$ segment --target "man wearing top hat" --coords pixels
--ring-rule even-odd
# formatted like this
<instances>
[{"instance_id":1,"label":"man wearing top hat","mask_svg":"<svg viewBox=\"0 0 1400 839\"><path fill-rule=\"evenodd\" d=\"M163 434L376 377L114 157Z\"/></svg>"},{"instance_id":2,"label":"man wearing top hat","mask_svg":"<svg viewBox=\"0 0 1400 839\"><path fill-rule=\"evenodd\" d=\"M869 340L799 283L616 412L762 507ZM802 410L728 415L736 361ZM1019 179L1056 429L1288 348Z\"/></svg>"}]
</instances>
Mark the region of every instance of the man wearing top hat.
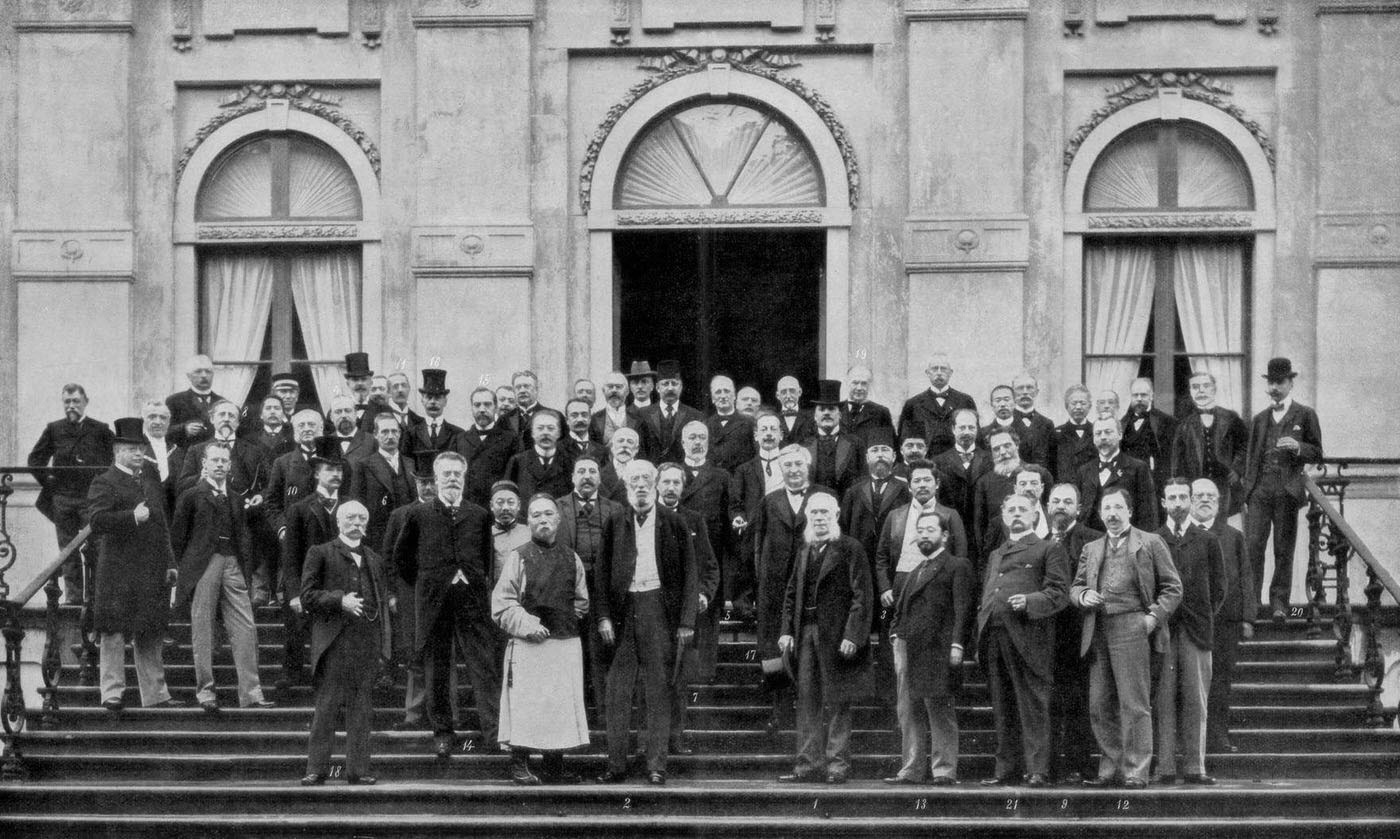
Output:
<instances>
[{"instance_id":1,"label":"man wearing top hat","mask_svg":"<svg viewBox=\"0 0 1400 839\"><path fill-rule=\"evenodd\" d=\"M176 573L160 486L143 480L145 461L143 419L135 417L115 420L114 465L89 484L85 517L97 545L94 600L95 610L94 628L99 635L100 682L103 708L120 712L126 685L124 642L130 637L143 706L167 707L185 704L172 700L166 685L162 657L163 638L168 620L168 589L175 581Z\"/></svg>"},{"instance_id":2,"label":"man wearing top hat","mask_svg":"<svg viewBox=\"0 0 1400 839\"><path fill-rule=\"evenodd\" d=\"M457 449L457 436L463 431L460 427L446 421L444 415L450 392L445 383L447 371L436 368L426 368L421 371L422 381L419 392L425 415L423 424L410 427L406 437L401 439L401 449L412 456Z\"/></svg>"},{"instance_id":3,"label":"man wearing top hat","mask_svg":"<svg viewBox=\"0 0 1400 839\"><path fill-rule=\"evenodd\" d=\"M816 432L803 443L811 454L813 467L813 482L833 489L838 498L860 478L863 451L859 438L840 432L840 393L841 383L836 380L823 379L818 381L818 392L812 401Z\"/></svg>"},{"instance_id":4,"label":"man wearing top hat","mask_svg":"<svg viewBox=\"0 0 1400 839\"><path fill-rule=\"evenodd\" d=\"M626 376L630 393L630 403L634 414L652 404L657 381L657 374L651 367L648 361L632 361L629 371Z\"/></svg>"},{"instance_id":5,"label":"man wearing top hat","mask_svg":"<svg viewBox=\"0 0 1400 839\"><path fill-rule=\"evenodd\" d=\"M196 354L188 360L184 371L191 388L169 395L165 401L171 412L171 429L169 435L173 443L187 449L214 436L209 414L213 406L226 398L212 391L213 363L208 355Z\"/></svg>"},{"instance_id":6,"label":"man wearing top hat","mask_svg":"<svg viewBox=\"0 0 1400 839\"><path fill-rule=\"evenodd\" d=\"M1268 588L1269 605L1274 621L1282 621L1286 615L1292 584L1292 570L1297 532L1298 512L1305 500L1303 464L1320 462L1323 456L1319 419L1314 409L1292 400L1291 393L1296 375L1288 358L1277 357L1270 360L1264 377L1271 405L1258 413L1252 420L1243 485L1243 497L1247 507L1245 522L1245 543L1255 580L1262 580L1265 548L1271 530L1273 535L1274 574Z\"/></svg>"},{"instance_id":7,"label":"man wearing top hat","mask_svg":"<svg viewBox=\"0 0 1400 839\"><path fill-rule=\"evenodd\" d=\"M489 387L479 386L469 394L473 423L456 435L453 448L467 458L468 466L465 494L468 499L484 507L489 505L492 485L503 477L511 458L517 453L517 435L502 425L497 416L497 401L495 393Z\"/></svg>"},{"instance_id":8,"label":"man wearing top hat","mask_svg":"<svg viewBox=\"0 0 1400 839\"><path fill-rule=\"evenodd\" d=\"M357 426L369 406L370 387L374 372L369 365L368 354L363 352L352 352L345 355L345 366L344 379L347 391L354 401L355 407L355 419Z\"/></svg>"},{"instance_id":9,"label":"man wearing top hat","mask_svg":"<svg viewBox=\"0 0 1400 839\"><path fill-rule=\"evenodd\" d=\"M655 463L683 461L685 455L681 438L683 426L692 421L704 422L704 417L698 410L680 401L683 387L679 362L672 360L664 360L659 363L657 371L658 398L655 403L640 410L642 451L641 457Z\"/></svg>"},{"instance_id":10,"label":"man wearing top hat","mask_svg":"<svg viewBox=\"0 0 1400 839\"><path fill-rule=\"evenodd\" d=\"M340 491L344 485L346 464L338 448L330 440L322 439L310 455L308 464L314 472L314 490L303 493L286 511L284 530L281 540L281 587L287 599L284 615L285 634L283 673L278 686L300 682L304 673L304 650L306 639L305 609L300 597L303 570L307 552L314 546L331 540L336 534L336 511L343 501Z\"/></svg>"}]
</instances>

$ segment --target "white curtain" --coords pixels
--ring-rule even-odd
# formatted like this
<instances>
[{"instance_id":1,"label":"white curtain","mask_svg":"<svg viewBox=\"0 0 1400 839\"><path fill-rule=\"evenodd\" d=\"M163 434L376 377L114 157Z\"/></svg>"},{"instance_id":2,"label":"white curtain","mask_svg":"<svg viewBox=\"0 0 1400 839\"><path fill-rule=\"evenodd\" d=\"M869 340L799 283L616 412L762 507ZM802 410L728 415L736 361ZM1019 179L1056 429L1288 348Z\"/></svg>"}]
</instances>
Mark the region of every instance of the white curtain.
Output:
<instances>
[{"instance_id":1,"label":"white curtain","mask_svg":"<svg viewBox=\"0 0 1400 839\"><path fill-rule=\"evenodd\" d=\"M1192 370L1213 373L1217 382L1216 404L1239 411L1244 393L1244 373L1242 356L1231 358L1212 357L1203 354L1241 354L1243 350L1243 247L1238 243L1180 243L1175 250L1174 271L1176 278L1174 289L1177 310Z\"/></svg>"},{"instance_id":2,"label":"white curtain","mask_svg":"<svg viewBox=\"0 0 1400 839\"><path fill-rule=\"evenodd\" d=\"M1153 251L1145 245L1115 244L1085 246L1087 295L1085 306L1087 322L1086 355L1122 355L1128 358L1086 358L1086 383L1093 393L1111 388L1124 397L1138 372L1151 317L1155 281Z\"/></svg>"},{"instance_id":3,"label":"white curtain","mask_svg":"<svg viewBox=\"0 0 1400 839\"><path fill-rule=\"evenodd\" d=\"M343 379L343 355L359 348L360 331L360 267L358 254L352 251L330 251L297 257L291 260L290 277L294 304L298 314L314 380L323 410L327 408L331 398L345 390Z\"/></svg>"},{"instance_id":4,"label":"white curtain","mask_svg":"<svg viewBox=\"0 0 1400 839\"><path fill-rule=\"evenodd\" d=\"M257 372L256 364L235 364L230 362L259 362L268 321L273 291L272 260L263 256L214 254L204 259L204 283L206 303L207 351L215 362L215 387L224 396L242 407Z\"/></svg>"}]
</instances>

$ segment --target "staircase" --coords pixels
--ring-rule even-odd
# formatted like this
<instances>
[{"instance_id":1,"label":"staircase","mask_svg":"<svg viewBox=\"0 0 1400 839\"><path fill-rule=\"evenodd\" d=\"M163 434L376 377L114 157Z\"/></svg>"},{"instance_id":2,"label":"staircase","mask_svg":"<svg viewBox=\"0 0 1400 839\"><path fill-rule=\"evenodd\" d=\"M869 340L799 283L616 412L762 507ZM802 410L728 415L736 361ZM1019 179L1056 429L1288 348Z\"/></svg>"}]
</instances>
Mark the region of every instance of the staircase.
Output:
<instances>
[{"instance_id":1,"label":"staircase","mask_svg":"<svg viewBox=\"0 0 1400 839\"><path fill-rule=\"evenodd\" d=\"M1240 651L1233 715L1235 754L1211 754L1207 768L1222 781L1214 788L1153 787L1140 791L1071 788L987 790L975 782L991 773L994 739L987 690L975 664L969 664L960 712L962 757L957 788L889 788L879 781L895 769L899 744L891 709L860 706L855 715L853 782L843 787L778 785L773 779L791 766L793 732L764 733L768 709L759 690L751 626L726 622L721 633L720 663L714 684L691 686L690 738L695 755L672 758L670 784L520 788L505 781L506 757L467 746L449 761L433 756L431 733L389 731L402 716L400 691L384 691L376 704L375 787L299 788L312 713L310 687L271 690L280 669L282 630L275 610L258 609L262 680L280 708L237 710L232 662L225 647L214 658L225 711L214 717L196 707L111 713L100 707L97 687L77 685L76 667L64 669L53 726L31 729L20 739L28 778L0 787L0 832L8 836L238 835L477 836L604 835L691 836L711 832L729 835L1086 835L1139 836L1193 832L1202 836L1400 836L1400 730L1365 726L1370 694L1362 683L1335 681L1335 640L1309 640L1302 619L1264 626ZM168 681L178 699L193 695L189 625L174 625L166 657ZM594 730L591 750L567 758L571 768L589 777L603 769L603 731ZM461 693L467 729L475 725L465 676ZM133 671L127 700L137 702Z\"/></svg>"}]
</instances>

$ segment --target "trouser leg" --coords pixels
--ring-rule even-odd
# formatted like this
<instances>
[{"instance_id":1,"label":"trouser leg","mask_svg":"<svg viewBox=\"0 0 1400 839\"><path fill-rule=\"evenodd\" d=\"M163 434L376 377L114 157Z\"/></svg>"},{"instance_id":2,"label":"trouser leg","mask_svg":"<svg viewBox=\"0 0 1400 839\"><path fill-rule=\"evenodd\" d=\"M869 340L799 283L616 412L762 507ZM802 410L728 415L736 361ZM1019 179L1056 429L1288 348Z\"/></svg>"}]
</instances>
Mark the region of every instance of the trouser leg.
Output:
<instances>
[{"instance_id":1,"label":"trouser leg","mask_svg":"<svg viewBox=\"0 0 1400 839\"><path fill-rule=\"evenodd\" d=\"M1108 647L1107 633L1104 627L1105 619L1100 619L1096 628L1090 654L1089 716L1092 729L1099 747L1101 756L1098 772L1100 778L1111 778L1123 775L1123 728L1119 712L1119 702L1116 682L1113 675L1112 660Z\"/></svg>"},{"instance_id":2,"label":"trouser leg","mask_svg":"<svg viewBox=\"0 0 1400 839\"><path fill-rule=\"evenodd\" d=\"M477 712L482 739L485 744L495 744L497 740L503 652L498 631L484 614L471 612L460 615L458 622L458 643L472 688L474 705Z\"/></svg>"},{"instance_id":3,"label":"trouser leg","mask_svg":"<svg viewBox=\"0 0 1400 839\"><path fill-rule=\"evenodd\" d=\"M101 633L99 639L99 680L102 702L113 700L121 701L126 686L125 669L125 639L123 633Z\"/></svg>"},{"instance_id":4,"label":"trouser leg","mask_svg":"<svg viewBox=\"0 0 1400 839\"><path fill-rule=\"evenodd\" d=\"M197 701L202 703L216 701L214 672L212 666L213 642L213 621L222 593L223 567L224 556L214 555L210 560L194 589L190 605L191 613L191 638Z\"/></svg>"},{"instance_id":5,"label":"trouser leg","mask_svg":"<svg viewBox=\"0 0 1400 839\"><path fill-rule=\"evenodd\" d=\"M1294 556L1296 547L1299 507L1292 497L1280 492L1273 500L1271 515L1274 535L1273 552L1275 567L1270 586L1270 604L1276 608L1287 609L1292 589Z\"/></svg>"},{"instance_id":6,"label":"trouser leg","mask_svg":"<svg viewBox=\"0 0 1400 839\"><path fill-rule=\"evenodd\" d=\"M1214 628L1212 655L1212 677L1209 691L1207 721L1208 743L1215 748L1224 747L1229 741L1229 719L1232 681L1240 642L1241 622L1234 620L1222 620Z\"/></svg>"},{"instance_id":7,"label":"trouser leg","mask_svg":"<svg viewBox=\"0 0 1400 839\"><path fill-rule=\"evenodd\" d=\"M1178 715L1177 694L1180 672L1177 656L1180 641L1179 633L1172 633L1165 653L1159 681L1154 690L1153 717L1155 732L1155 751L1157 772L1161 775L1177 775L1176 755Z\"/></svg>"},{"instance_id":8,"label":"trouser leg","mask_svg":"<svg viewBox=\"0 0 1400 839\"><path fill-rule=\"evenodd\" d=\"M427 716L435 735L452 735L454 731L450 692L451 688L450 672L452 668L453 626L453 608L450 599L430 629L426 643L421 650L427 699Z\"/></svg>"},{"instance_id":9,"label":"trouser leg","mask_svg":"<svg viewBox=\"0 0 1400 839\"><path fill-rule=\"evenodd\" d=\"M897 774L901 778L917 781L925 781L929 732L927 716L924 712L923 701L911 699L907 658L907 647L903 638L895 638L892 642L892 658L896 681L896 712L901 739L901 766Z\"/></svg>"},{"instance_id":10,"label":"trouser leg","mask_svg":"<svg viewBox=\"0 0 1400 839\"><path fill-rule=\"evenodd\" d=\"M1107 625L1108 649L1117 697L1123 748L1121 767L1123 777L1147 780L1153 749L1150 691L1151 643L1142 622L1143 614L1129 613L1103 619Z\"/></svg>"},{"instance_id":11,"label":"trouser leg","mask_svg":"<svg viewBox=\"0 0 1400 839\"><path fill-rule=\"evenodd\" d=\"M235 557L226 557L224 563L221 610L225 629L228 635L238 680L239 705L244 707L263 701L258 665L256 633L246 579Z\"/></svg>"},{"instance_id":12,"label":"trouser leg","mask_svg":"<svg viewBox=\"0 0 1400 839\"><path fill-rule=\"evenodd\" d=\"M53 499L53 518L58 546L61 550L73 540L84 525L82 516L86 498L55 495ZM63 564L61 571L64 585L65 602L74 604L82 602L84 587L82 558L88 547L73 552Z\"/></svg>"},{"instance_id":13,"label":"trouser leg","mask_svg":"<svg viewBox=\"0 0 1400 839\"><path fill-rule=\"evenodd\" d=\"M329 770L337 717L345 702L345 682L346 674L342 672L346 665L342 640L338 638L323 655L321 665L314 674L314 708L309 740L307 774L327 774Z\"/></svg>"},{"instance_id":14,"label":"trouser leg","mask_svg":"<svg viewBox=\"0 0 1400 839\"><path fill-rule=\"evenodd\" d=\"M164 702L171 698L166 681L163 662L163 639L161 631L146 633L135 633L132 638L133 655L139 688L143 706L149 706Z\"/></svg>"},{"instance_id":15,"label":"trouser leg","mask_svg":"<svg viewBox=\"0 0 1400 839\"><path fill-rule=\"evenodd\" d=\"M819 667L817 660L817 630L814 623L799 629L797 656L797 700L796 707L797 751L794 772L799 775L820 774L826 770L826 749L827 731L823 712L824 699Z\"/></svg>"},{"instance_id":16,"label":"trouser leg","mask_svg":"<svg viewBox=\"0 0 1400 839\"><path fill-rule=\"evenodd\" d=\"M1019 717L1016 701L1015 686L1010 673L1011 663L1007 660L1009 655L1015 655L1009 636L1001 628L993 628L986 633L986 672L994 715L997 744L994 776L1002 778L1012 777L1020 772L1022 763Z\"/></svg>"},{"instance_id":17,"label":"trouser leg","mask_svg":"<svg viewBox=\"0 0 1400 839\"><path fill-rule=\"evenodd\" d=\"M1185 632L1177 640L1179 673L1178 684L1178 744L1182 755L1181 768L1185 774L1204 774L1205 767L1207 703L1212 671L1211 649L1199 646Z\"/></svg>"},{"instance_id":18,"label":"trouser leg","mask_svg":"<svg viewBox=\"0 0 1400 839\"><path fill-rule=\"evenodd\" d=\"M617 638L617 648L608 671L607 682L606 716L609 770L616 773L626 772L629 741L629 726L639 663L636 635L633 624L633 616L629 614Z\"/></svg>"},{"instance_id":19,"label":"trouser leg","mask_svg":"<svg viewBox=\"0 0 1400 839\"><path fill-rule=\"evenodd\" d=\"M353 627L359 637L355 638L357 665L350 682L346 686L345 706L346 724L346 772L348 776L361 776L369 774L371 754L370 741L372 727L373 697L375 678L379 669L379 655L376 649L379 630L378 624L363 624Z\"/></svg>"},{"instance_id":20,"label":"trouser leg","mask_svg":"<svg viewBox=\"0 0 1400 839\"><path fill-rule=\"evenodd\" d=\"M927 717L930 736L930 772L933 777L956 777L960 749L959 734L954 697L950 693L939 696L925 699L922 702Z\"/></svg>"}]
</instances>

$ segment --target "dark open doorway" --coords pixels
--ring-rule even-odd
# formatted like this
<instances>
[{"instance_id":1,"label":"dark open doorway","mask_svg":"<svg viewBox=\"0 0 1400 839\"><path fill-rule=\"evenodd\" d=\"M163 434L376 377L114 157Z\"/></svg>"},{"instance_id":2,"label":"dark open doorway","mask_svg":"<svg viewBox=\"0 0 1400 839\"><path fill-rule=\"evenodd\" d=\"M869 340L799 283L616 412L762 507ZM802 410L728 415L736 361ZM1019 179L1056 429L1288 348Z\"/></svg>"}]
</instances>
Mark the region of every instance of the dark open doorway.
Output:
<instances>
[{"instance_id":1,"label":"dark open doorway","mask_svg":"<svg viewBox=\"0 0 1400 839\"><path fill-rule=\"evenodd\" d=\"M822 274L825 258L825 231L764 229L621 232L614 235L619 313L619 362L624 368L633 360L677 359L682 365L687 403L707 407L709 376L722 372L733 376L738 387L753 385L772 403L776 381L783 375L796 375L806 394L813 394L819 372Z\"/></svg>"}]
</instances>

